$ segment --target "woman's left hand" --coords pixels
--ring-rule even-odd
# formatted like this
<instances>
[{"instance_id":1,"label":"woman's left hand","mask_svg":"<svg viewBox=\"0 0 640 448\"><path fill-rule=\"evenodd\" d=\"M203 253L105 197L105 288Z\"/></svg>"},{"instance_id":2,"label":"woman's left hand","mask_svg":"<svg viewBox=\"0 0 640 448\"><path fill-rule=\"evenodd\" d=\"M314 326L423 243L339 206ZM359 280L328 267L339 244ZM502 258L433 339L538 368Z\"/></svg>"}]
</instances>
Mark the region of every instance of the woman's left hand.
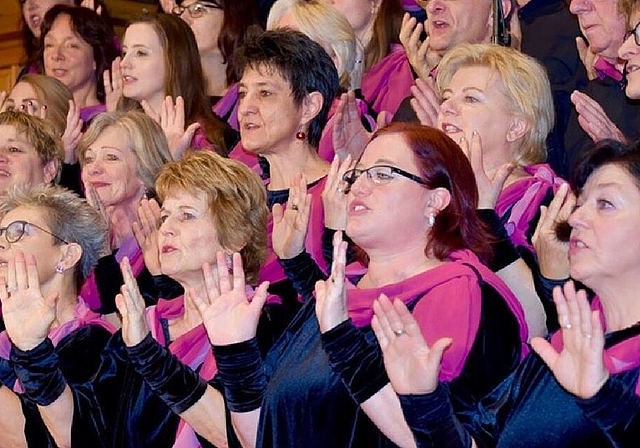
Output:
<instances>
[{"instance_id":1,"label":"woman's left hand","mask_svg":"<svg viewBox=\"0 0 640 448\"><path fill-rule=\"evenodd\" d=\"M321 333L325 333L344 321L348 319L347 300L345 282L346 258L347 243L342 240L342 232L338 231L334 233L333 244L333 261L329 278L324 281L318 281L315 286L316 302L316 314Z\"/></svg>"},{"instance_id":2,"label":"woman's left hand","mask_svg":"<svg viewBox=\"0 0 640 448\"><path fill-rule=\"evenodd\" d=\"M66 119L66 126L62 138L65 154L65 158L64 162L68 164L75 164L78 160L76 149L79 141L83 135L82 130L83 123L80 117L80 113L79 108L77 108L73 100L69 100L69 108Z\"/></svg>"},{"instance_id":3,"label":"woman's left hand","mask_svg":"<svg viewBox=\"0 0 640 448\"><path fill-rule=\"evenodd\" d=\"M185 109L183 97L179 95L174 102L172 96L166 96L165 100L162 104L160 111L154 111L151 107L148 102L142 100L141 105L146 113L157 121L161 126L164 132L168 142L170 151L174 160L180 160L183 156L185 151L190 147L194 134L201 125L197 122L192 123L185 130Z\"/></svg>"},{"instance_id":4,"label":"woman's left hand","mask_svg":"<svg viewBox=\"0 0 640 448\"><path fill-rule=\"evenodd\" d=\"M153 275L161 275L161 268L159 259L158 234L160 218L160 207L155 199L147 199L143 198L138 208L138 221L134 222L132 226L132 230L135 238L142 251L146 269Z\"/></svg>"},{"instance_id":5,"label":"woman's left hand","mask_svg":"<svg viewBox=\"0 0 640 448\"><path fill-rule=\"evenodd\" d=\"M24 254L17 250L13 258L7 261L7 278L0 279L0 298L2 302L2 310L7 333L15 346L24 351L30 350L34 348L47 338L50 329L56 317L56 303L58 299L58 294L54 294L44 297L41 291L36 260L32 254Z\"/></svg>"},{"instance_id":6,"label":"woman's left hand","mask_svg":"<svg viewBox=\"0 0 640 448\"><path fill-rule=\"evenodd\" d=\"M479 194L478 209L493 209L508 177L516 167L512 164L505 164L497 168L493 175L489 175L484 168L481 138L478 132L473 131L470 143L463 137L459 140L459 145L469 160L475 176Z\"/></svg>"},{"instance_id":7,"label":"woman's left hand","mask_svg":"<svg viewBox=\"0 0 640 448\"><path fill-rule=\"evenodd\" d=\"M122 317L122 335L124 343L130 348L138 344L145 338L149 331L145 316L145 303L140 292L135 278L131 269L130 263L128 258L124 257L120 264L121 271L124 279L124 283L121 288L121 293L117 295L115 300L117 308Z\"/></svg>"},{"instance_id":8,"label":"woman's left hand","mask_svg":"<svg viewBox=\"0 0 640 448\"><path fill-rule=\"evenodd\" d=\"M542 358L554 375L559 384L570 393L580 398L585 399L593 397L602 387L608 378L609 373L605 366L603 357L604 347L604 335L598 312L591 310L584 289L576 292L573 282L569 280L562 289L556 286L553 293L562 333L563 347L562 352L557 352L550 343L542 338L537 337L531 340L533 349Z\"/></svg>"}]
</instances>

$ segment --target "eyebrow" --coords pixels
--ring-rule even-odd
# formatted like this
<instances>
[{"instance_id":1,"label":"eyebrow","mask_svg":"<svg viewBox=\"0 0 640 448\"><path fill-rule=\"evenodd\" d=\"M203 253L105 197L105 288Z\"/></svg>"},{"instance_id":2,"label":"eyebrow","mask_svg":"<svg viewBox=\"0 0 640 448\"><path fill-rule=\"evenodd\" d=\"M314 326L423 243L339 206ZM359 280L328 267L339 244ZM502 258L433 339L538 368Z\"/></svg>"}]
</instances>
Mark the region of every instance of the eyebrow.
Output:
<instances>
[{"instance_id":1,"label":"eyebrow","mask_svg":"<svg viewBox=\"0 0 640 448\"><path fill-rule=\"evenodd\" d=\"M472 87L466 87L462 89L462 92L475 91L482 93L484 93L484 90L478 87ZM448 92L452 93L454 91L450 88L447 88L443 90L443 93Z\"/></svg>"}]
</instances>

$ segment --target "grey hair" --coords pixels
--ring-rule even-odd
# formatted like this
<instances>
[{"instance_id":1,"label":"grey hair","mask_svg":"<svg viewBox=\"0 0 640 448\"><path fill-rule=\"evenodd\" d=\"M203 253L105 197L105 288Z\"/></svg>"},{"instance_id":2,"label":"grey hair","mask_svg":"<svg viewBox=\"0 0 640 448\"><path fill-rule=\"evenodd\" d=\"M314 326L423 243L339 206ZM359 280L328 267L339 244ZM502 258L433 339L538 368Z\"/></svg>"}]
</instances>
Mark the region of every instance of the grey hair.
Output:
<instances>
[{"instance_id":1,"label":"grey hair","mask_svg":"<svg viewBox=\"0 0 640 448\"><path fill-rule=\"evenodd\" d=\"M0 216L4 216L11 211L19 207L42 208L44 218L52 233L66 242L78 244L83 249L79 264L75 270L75 276L78 288L82 284L97 263L100 258L108 253L108 226L98 211L85 200L69 190L62 187L50 185L38 185L30 187L16 187L8 191L4 196L0 196ZM64 244L56 240L56 244Z\"/></svg>"}]
</instances>

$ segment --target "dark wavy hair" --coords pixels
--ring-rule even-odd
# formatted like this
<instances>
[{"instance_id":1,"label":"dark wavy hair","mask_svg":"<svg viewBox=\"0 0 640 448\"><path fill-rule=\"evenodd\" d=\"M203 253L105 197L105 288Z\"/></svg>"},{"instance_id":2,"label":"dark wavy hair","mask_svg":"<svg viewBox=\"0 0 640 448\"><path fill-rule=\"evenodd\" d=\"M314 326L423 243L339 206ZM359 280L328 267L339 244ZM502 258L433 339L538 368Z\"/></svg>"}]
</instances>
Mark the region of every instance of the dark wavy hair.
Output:
<instances>
[{"instance_id":1,"label":"dark wavy hair","mask_svg":"<svg viewBox=\"0 0 640 448\"><path fill-rule=\"evenodd\" d=\"M593 144L584 152L572 170L570 178L570 184L576 195L579 195L582 189L591 175L600 168L606 165L615 165L626 171L635 181L637 188L640 188L640 140L629 144L625 144L618 141L606 139Z\"/></svg>"},{"instance_id":2,"label":"dark wavy hair","mask_svg":"<svg viewBox=\"0 0 640 448\"><path fill-rule=\"evenodd\" d=\"M288 29L279 29L256 33L251 32L236 55L238 73L240 78L247 69L273 69L290 83L293 100L296 106L300 107L308 93L319 92L323 98L323 104L319 114L309 123L308 136L309 144L315 148L318 147L323 128L327 120L329 110L340 89L339 78L335 65L324 49L318 44L302 33Z\"/></svg>"},{"instance_id":3,"label":"dark wavy hair","mask_svg":"<svg viewBox=\"0 0 640 448\"><path fill-rule=\"evenodd\" d=\"M425 248L425 254L434 256L442 260L447 259L454 250L468 249L475 253L486 264L492 257L491 243L492 238L476 213L478 201L478 192L474 174L470 163L458 145L442 131L421 125L405 123L393 123L379 130L373 135L372 140L382 135L391 134L398 134L412 151L422 179L426 182L426 188L430 189L443 188L449 191L451 199L447 207L440 211L431 230L431 237Z\"/></svg>"},{"instance_id":4,"label":"dark wavy hair","mask_svg":"<svg viewBox=\"0 0 640 448\"><path fill-rule=\"evenodd\" d=\"M103 74L105 70L110 70L112 61L119 55L118 41L110 24L101 16L94 11L88 8L77 6L56 5L46 13L41 27L41 34L37 56L39 72L44 73L44 39L51 29L56 19L62 15L67 15L70 19L72 30L83 40L92 47L96 68L94 77L97 87L97 97L99 101L104 102L105 96L103 81Z\"/></svg>"}]
</instances>

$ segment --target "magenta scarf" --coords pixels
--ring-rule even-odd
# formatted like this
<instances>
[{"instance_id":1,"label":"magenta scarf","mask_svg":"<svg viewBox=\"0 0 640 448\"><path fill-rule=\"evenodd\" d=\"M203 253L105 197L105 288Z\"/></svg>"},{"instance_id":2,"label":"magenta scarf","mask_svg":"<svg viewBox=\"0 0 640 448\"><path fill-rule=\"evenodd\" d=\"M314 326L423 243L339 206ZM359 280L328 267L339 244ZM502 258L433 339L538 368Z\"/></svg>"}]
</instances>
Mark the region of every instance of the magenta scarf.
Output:
<instances>
[{"instance_id":1,"label":"magenta scarf","mask_svg":"<svg viewBox=\"0 0 640 448\"><path fill-rule=\"evenodd\" d=\"M348 313L357 327L364 327L370 325L373 314L372 303L383 293L392 300L399 299L406 304L418 302L412 312L429 344L445 336L453 338L453 344L445 353L439 378L444 381L449 381L459 376L473 343L479 326L482 301L481 292L477 275L467 264L471 265L479 272L482 279L496 288L514 314L520 326L521 351L523 358L528 352L527 344L528 331L521 305L509 288L470 251L461 250L453 253L449 262L392 285L387 285L380 288L366 289L359 288L348 281ZM348 275L356 274L361 275L364 271L361 264L347 267Z\"/></svg>"},{"instance_id":2,"label":"magenta scarf","mask_svg":"<svg viewBox=\"0 0 640 448\"><path fill-rule=\"evenodd\" d=\"M363 74L361 86L362 93L365 100L376 112L386 111L392 114L396 113L402 101L411 95L410 89L414 82L413 73L405 52L401 44L392 44L388 55L373 66Z\"/></svg>"},{"instance_id":3,"label":"magenta scarf","mask_svg":"<svg viewBox=\"0 0 640 448\"><path fill-rule=\"evenodd\" d=\"M226 117L226 121L233 129L237 131L239 130L238 114L238 83L236 83L230 87L220 100L216 103L212 109L214 113L218 118L223 119Z\"/></svg>"},{"instance_id":4,"label":"magenta scarf","mask_svg":"<svg viewBox=\"0 0 640 448\"><path fill-rule=\"evenodd\" d=\"M556 175L546 163L523 167L528 176L518 180L507 187L501 192L495 207L496 212L502 219L505 213L510 212L505 228L512 242L517 246L525 247L532 252L536 252L527 237L527 232L531 222L539 211L541 205L550 190L554 193L565 181Z\"/></svg>"}]
</instances>

